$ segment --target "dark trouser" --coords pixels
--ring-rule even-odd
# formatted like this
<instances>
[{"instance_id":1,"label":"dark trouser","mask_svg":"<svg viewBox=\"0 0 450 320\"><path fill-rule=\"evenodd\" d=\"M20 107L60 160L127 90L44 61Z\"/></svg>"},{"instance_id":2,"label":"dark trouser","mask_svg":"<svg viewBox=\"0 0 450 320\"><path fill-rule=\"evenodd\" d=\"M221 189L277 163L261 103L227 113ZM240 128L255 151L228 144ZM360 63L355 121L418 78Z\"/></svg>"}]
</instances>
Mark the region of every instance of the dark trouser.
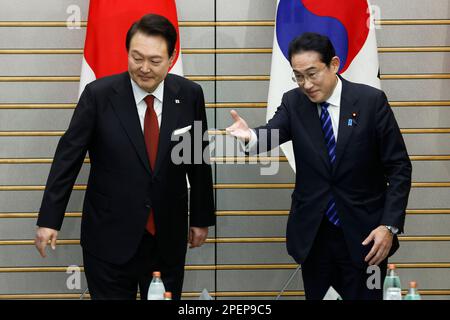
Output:
<instances>
[{"instance_id":1,"label":"dark trouser","mask_svg":"<svg viewBox=\"0 0 450 320\"><path fill-rule=\"evenodd\" d=\"M342 229L331 224L326 217L321 225L311 250L306 260L302 265L302 273L306 298L309 300L321 300L331 285L341 296L345 300L382 300L382 288L387 266L387 259L382 262L379 266L381 276L379 289L369 289L367 285L367 279L374 275L374 271L367 273L367 266L359 265L355 264L351 259L346 245ZM375 281L369 281L371 285Z\"/></svg>"},{"instance_id":2,"label":"dark trouser","mask_svg":"<svg viewBox=\"0 0 450 320\"><path fill-rule=\"evenodd\" d=\"M137 250L137 251L130 261L122 265L117 265L101 260L83 249L84 268L90 294L92 299L112 299L135 300L137 296L137 290L139 286L142 300L147 299L147 293L152 277L153 271L160 271L163 282L166 290L172 292L173 300L179 300L181 296L184 274L184 265L168 266L163 263L158 253L155 238L146 231Z\"/></svg>"}]
</instances>

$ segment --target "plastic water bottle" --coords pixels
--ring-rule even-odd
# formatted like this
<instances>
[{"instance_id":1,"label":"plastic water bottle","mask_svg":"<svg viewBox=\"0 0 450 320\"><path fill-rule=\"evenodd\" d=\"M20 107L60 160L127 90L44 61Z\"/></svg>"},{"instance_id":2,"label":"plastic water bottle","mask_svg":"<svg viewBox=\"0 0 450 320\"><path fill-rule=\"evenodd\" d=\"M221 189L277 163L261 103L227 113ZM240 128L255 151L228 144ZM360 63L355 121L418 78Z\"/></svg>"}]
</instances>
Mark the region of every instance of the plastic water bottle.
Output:
<instances>
[{"instance_id":1,"label":"plastic water bottle","mask_svg":"<svg viewBox=\"0 0 450 320\"><path fill-rule=\"evenodd\" d=\"M172 293L170 292L165 292L164 295L164 300L172 300Z\"/></svg>"},{"instance_id":2,"label":"plastic water bottle","mask_svg":"<svg viewBox=\"0 0 450 320\"><path fill-rule=\"evenodd\" d=\"M161 274L159 271L155 271L154 273L153 271L153 278L150 284L147 297L147 300L164 300L165 287L161 279Z\"/></svg>"},{"instance_id":3,"label":"plastic water bottle","mask_svg":"<svg viewBox=\"0 0 450 320\"><path fill-rule=\"evenodd\" d=\"M383 289L383 300L401 300L401 284L400 279L395 270L396 269L394 264L389 264L387 274L384 282Z\"/></svg>"},{"instance_id":4,"label":"plastic water bottle","mask_svg":"<svg viewBox=\"0 0 450 320\"><path fill-rule=\"evenodd\" d=\"M417 290L417 282L413 281L412 280L409 284L409 290L407 295L405 296L405 300L421 300L421 297Z\"/></svg>"}]
</instances>

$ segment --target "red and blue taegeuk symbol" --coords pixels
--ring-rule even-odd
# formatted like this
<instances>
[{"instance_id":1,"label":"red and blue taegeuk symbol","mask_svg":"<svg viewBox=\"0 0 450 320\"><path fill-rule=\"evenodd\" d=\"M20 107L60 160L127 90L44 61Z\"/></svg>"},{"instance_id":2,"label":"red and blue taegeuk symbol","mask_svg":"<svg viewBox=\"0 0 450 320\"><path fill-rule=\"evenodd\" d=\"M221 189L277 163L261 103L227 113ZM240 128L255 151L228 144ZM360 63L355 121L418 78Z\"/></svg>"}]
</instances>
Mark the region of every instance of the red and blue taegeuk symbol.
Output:
<instances>
[{"instance_id":1,"label":"red and blue taegeuk symbol","mask_svg":"<svg viewBox=\"0 0 450 320\"><path fill-rule=\"evenodd\" d=\"M370 16L367 0L280 0L277 11L276 24L276 36L278 44L286 59L288 59L288 48L291 40L305 32L315 32L328 36L332 42L341 61L339 73L345 72L348 67L360 51L367 39L369 32L368 23Z\"/></svg>"}]
</instances>

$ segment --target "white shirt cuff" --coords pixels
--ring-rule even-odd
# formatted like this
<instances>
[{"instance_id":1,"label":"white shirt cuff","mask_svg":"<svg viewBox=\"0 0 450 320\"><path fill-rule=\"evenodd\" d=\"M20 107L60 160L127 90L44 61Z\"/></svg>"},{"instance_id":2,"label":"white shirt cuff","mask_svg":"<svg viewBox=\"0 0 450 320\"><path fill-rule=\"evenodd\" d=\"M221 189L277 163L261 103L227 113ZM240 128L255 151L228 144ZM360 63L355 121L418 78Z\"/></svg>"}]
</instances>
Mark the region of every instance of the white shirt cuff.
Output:
<instances>
[{"instance_id":1,"label":"white shirt cuff","mask_svg":"<svg viewBox=\"0 0 450 320\"><path fill-rule=\"evenodd\" d=\"M250 128L251 134L250 140L246 143L246 142L239 139L239 142L243 151L247 153L251 153L255 151L256 151L256 147L258 139L256 134L254 130Z\"/></svg>"}]
</instances>

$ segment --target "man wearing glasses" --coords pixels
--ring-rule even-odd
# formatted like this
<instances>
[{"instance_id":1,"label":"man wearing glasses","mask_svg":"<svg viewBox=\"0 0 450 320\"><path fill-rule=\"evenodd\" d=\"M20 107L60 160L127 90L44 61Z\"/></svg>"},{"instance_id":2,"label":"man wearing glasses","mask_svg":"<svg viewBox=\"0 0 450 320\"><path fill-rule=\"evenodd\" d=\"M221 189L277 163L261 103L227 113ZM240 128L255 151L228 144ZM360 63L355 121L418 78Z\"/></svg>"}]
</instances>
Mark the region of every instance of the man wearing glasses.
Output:
<instances>
[{"instance_id":1,"label":"man wearing glasses","mask_svg":"<svg viewBox=\"0 0 450 320\"><path fill-rule=\"evenodd\" d=\"M404 221L411 181L412 166L401 133L384 92L368 86L347 81L337 74L341 63L328 37L313 33L306 33L290 42L289 58L293 71L293 79L300 87L285 93L275 115L266 125L253 129L235 111L231 111L234 122L226 131L246 144L246 151L253 154L264 152L290 140L293 144L296 167L296 182L287 227L287 251L301 265L306 299L322 299L329 287L333 286L345 300L382 298L382 288L371 289L367 285L368 277L373 274L366 271L369 265L380 266L382 284L386 273L387 260L399 247L397 234L403 232ZM274 144L271 137L274 133L279 135L278 143Z\"/></svg>"}]
</instances>

